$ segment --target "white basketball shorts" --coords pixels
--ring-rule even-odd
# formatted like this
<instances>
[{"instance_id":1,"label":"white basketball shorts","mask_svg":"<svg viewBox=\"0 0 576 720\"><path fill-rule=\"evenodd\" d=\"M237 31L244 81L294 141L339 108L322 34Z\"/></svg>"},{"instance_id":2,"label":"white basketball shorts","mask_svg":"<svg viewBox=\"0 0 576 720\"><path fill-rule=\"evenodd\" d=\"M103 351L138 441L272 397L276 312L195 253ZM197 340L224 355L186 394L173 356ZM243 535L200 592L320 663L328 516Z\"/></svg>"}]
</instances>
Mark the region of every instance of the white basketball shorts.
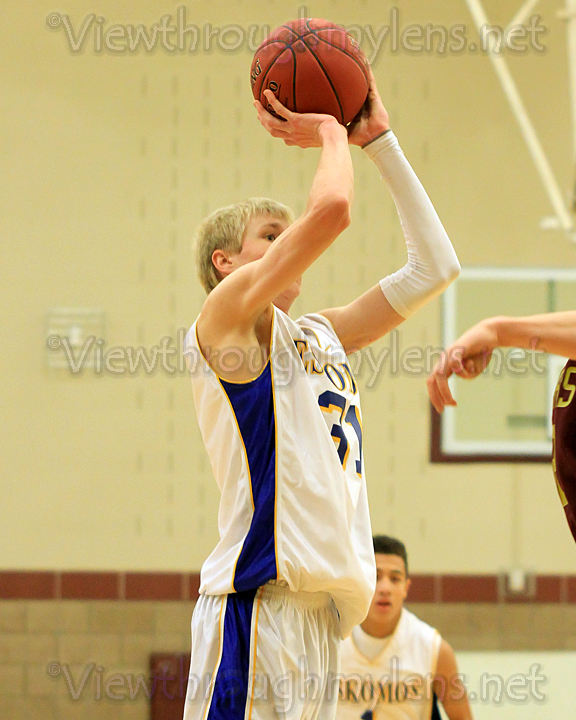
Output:
<instances>
[{"instance_id":1,"label":"white basketball shorts","mask_svg":"<svg viewBox=\"0 0 576 720\"><path fill-rule=\"evenodd\" d=\"M338 668L340 633L338 613L330 596L326 593L292 592L280 585L268 584L256 590L221 596L201 596L193 612L191 662L184 716L184 720L329 720L335 719L338 694Z\"/></svg>"}]
</instances>

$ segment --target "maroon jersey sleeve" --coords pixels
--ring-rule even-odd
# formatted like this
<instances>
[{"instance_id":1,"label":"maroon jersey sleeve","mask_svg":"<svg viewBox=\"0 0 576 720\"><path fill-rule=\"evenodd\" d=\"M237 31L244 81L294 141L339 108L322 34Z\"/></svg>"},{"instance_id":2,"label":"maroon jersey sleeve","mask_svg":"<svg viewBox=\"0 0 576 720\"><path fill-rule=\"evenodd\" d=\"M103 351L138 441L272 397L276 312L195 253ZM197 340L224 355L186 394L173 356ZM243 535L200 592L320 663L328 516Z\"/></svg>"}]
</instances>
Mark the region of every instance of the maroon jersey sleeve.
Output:
<instances>
[{"instance_id":1,"label":"maroon jersey sleeve","mask_svg":"<svg viewBox=\"0 0 576 720\"><path fill-rule=\"evenodd\" d=\"M576 372L576 360L569 360L561 373L556 389L554 399L554 406L552 419L553 425L553 467L559 493L573 537L576 541Z\"/></svg>"}]
</instances>

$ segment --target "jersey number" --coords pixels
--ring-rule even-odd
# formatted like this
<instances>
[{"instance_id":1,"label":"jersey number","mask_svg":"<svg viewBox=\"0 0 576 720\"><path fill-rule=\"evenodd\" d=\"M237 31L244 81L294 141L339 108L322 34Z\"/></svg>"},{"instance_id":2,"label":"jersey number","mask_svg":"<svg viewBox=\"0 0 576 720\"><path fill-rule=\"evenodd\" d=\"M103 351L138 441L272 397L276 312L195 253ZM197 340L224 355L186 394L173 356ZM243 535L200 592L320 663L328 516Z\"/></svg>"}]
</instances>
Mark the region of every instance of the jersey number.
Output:
<instances>
[{"instance_id":1,"label":"jersey number","mask_svg":"<svg viewBox=\"0 0 576 720\"><path fill-rule=\"evenodd\" d=\"M334 440L338 442L338 455L344 470L346 469L349 451L349 443L345 432L344 423L350 425L357 435L359 446L359 459L355 460L356 466L356 472L361 478L362 470L362 425L359 410L355 405L351 404L346 412L346 399L342 396L332 391L325 391L320 396L318 400L320 408L325 412L331 412L336 411L340 413L339 422L333 424L331 430L331 435Z\"/></svg>"},{"instance_id":2,"label":"jersey number","mask_svg":"<svg viewBox=\"0 0 576 720\"><path fill-rule=\"evenodd\" d=\"M554 399L554 406L560 408L567 407L571 402L576 391L576 386L569 381L572 374L576 373L576 368L570 366L560 376L556 389ZM552 466L558 493L563 507L568 506L568 501L560 483L557 472L556 453L556 429L553 423L552 430L552 442L553 446L552 459ZM563 389L569 392L568 398L564 399L560 398L560 391Z\"/></svg>"},{"instance_id":3,"label":"jersey number","mask_svg":"<svg viewBox=\"0 0 576 720\"><path fill-rule=\"evenodd\" d=\"M566 407L570 404L576 391L576 386L570 380L571 376L576 373L576 367L569 367L566 371L562 380L561 381L561 389L569 391L569 396L565 399L560 398L559 392L560 388L560 382L558 390L556 406L561 408Z\"/></svg>"}]
</instances>

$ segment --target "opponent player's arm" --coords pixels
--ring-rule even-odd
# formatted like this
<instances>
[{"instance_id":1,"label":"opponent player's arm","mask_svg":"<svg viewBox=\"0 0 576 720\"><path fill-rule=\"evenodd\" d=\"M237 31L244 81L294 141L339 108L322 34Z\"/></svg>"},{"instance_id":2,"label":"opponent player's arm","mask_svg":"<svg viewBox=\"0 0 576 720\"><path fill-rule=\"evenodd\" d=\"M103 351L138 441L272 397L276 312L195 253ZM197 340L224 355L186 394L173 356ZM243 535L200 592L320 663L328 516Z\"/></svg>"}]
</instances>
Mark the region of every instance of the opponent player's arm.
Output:
<instances>
[{"instance_id":1,"label":"opponent player's arm","mask_svg":"<svg viewBox=\"0 0 576 720\"><path fill-rule=\"evenodd\" d=\"M427 194L405 157L394 135L389 128L388 116L378 92L374 78L371 73L370 93L362 113L350 133L349 143L364 147L367 154L376 164L394 199L407 245L408 261L404 268L385 278L377 285L345 307L327 309L322 312L332 323L346 350L350 352L367 345L391 331L432 298L441 293L459 274L460 266L452 245Z\"/></svg>"},{"instance_id":2,"label":"opponent player's arm","mask_svg":"<svg viewBox=\"0 0 576 720\"><path fill-rule=\"evenodd\" d=\"M433 684L434 691L442 704L449 720L472 720L472 715L467 696L466 689L463 683L463 676L459 674L456 658L453 649L446 641L442 639L439 651L435 678Z\"/></svg>"},{"instance_id":3,"label":"opponent player's arm","mask_svg":"<svg viewBox=\"0 0 576 720\"><path fill-rule=\"evenodd\" d=\"M428 391L431 401L438 412L442 412L446 405L456 405L447 380L453 373L465 379L472 379L478 376L486 367L494 350L499 347L517 347L545 352L576 359L576 312L570 311L520 317L507 317L503 316L485 319L468 330L445 351L427 380Z\"/></svg>"},{"instance_id":4,"label":"opponent player's arm","mask_svg":"<svg viewBox=\"0 0 576 720\"><path fill-rule=\"evenodd\" d=\"M304 214L284 231L273 243L262 258L238 268L223 280L209 295L202 310L203 326L217 327L220 336L232 327L253 327L256 320L268 305L302 275L305 270L323 253L350 222L350 208L353 196L353 170L346 129L332 117L325 115L306 114L299 115L297 121L302 132L306 132L321 148L321 155ZM259 116L264 125L270 121L281 123L260 107ZM279 114L285 112L292 115L270 94L269 100Z\"/></svg>"}]
</instances>

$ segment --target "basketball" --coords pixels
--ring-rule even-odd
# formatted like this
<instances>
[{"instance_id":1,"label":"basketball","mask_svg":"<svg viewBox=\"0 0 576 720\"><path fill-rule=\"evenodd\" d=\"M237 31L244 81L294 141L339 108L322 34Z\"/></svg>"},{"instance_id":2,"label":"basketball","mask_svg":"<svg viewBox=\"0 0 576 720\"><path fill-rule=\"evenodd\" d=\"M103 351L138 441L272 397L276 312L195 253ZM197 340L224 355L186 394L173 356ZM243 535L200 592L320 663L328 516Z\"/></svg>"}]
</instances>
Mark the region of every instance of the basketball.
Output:
<instances>
[{"instance_id":1,"label":"basketball","mask_svg":"<svg viewBox=\"0 0 576 720\"><path fill-rule=\"evenodd\" d=\"M290 110L301 113L320 113L333 115L342 125L347 125L357 114L366 100L369 88L369 64L364 54L352 36L340 26L325 20L314 18L292 21L276 29L264 40L255 53L251 68L251 84L254 97L271 113L275 115L263 92L269 88L282 104Z\"/></svg>"}]
</instances>

